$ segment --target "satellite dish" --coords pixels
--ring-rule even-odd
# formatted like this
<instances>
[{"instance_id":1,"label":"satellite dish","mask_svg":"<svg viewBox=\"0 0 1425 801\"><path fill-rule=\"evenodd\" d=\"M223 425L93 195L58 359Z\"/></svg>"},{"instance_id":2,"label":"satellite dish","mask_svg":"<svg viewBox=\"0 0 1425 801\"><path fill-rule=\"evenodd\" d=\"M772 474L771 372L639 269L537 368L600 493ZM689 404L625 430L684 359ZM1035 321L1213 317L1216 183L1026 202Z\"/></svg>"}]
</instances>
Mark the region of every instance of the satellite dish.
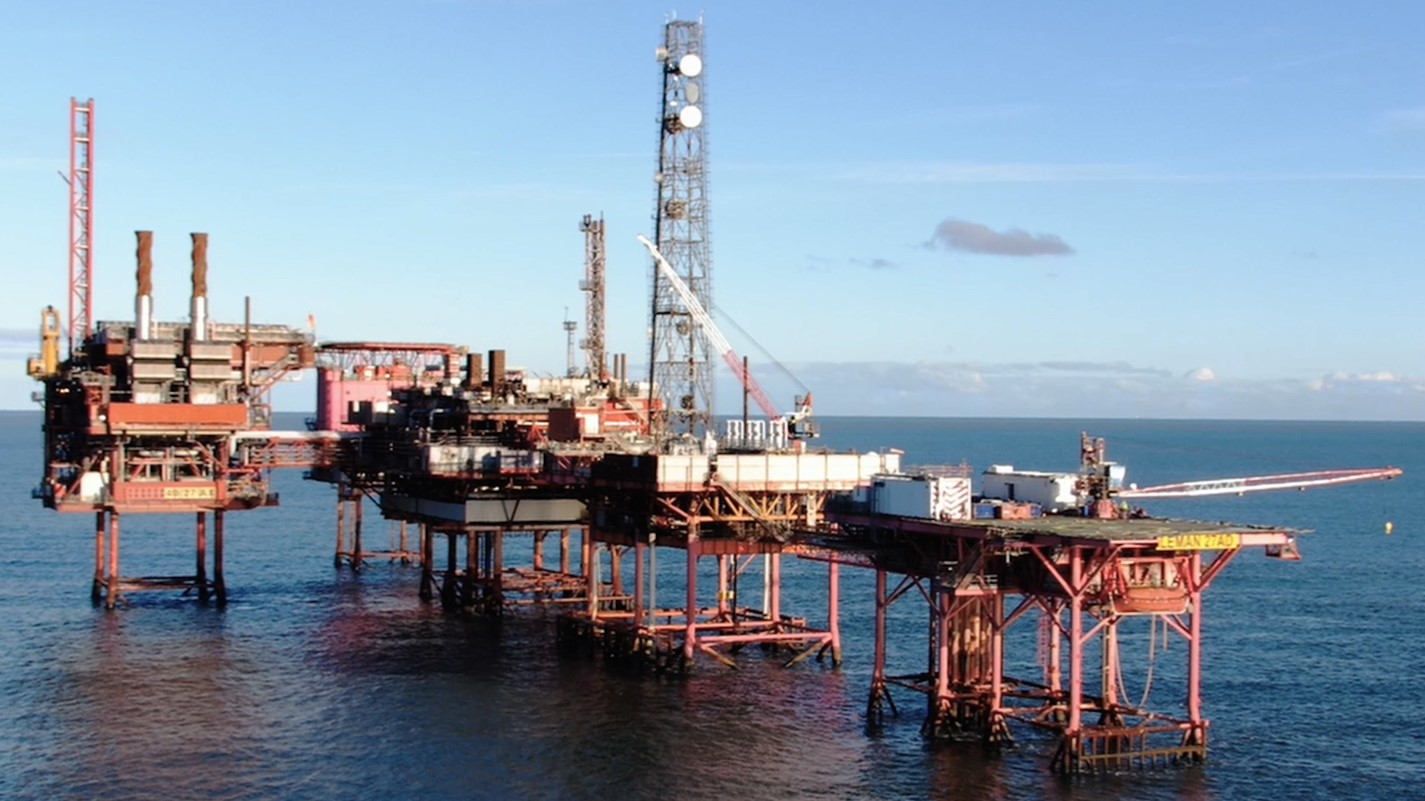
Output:
<instances>
[{"instance_id":1,"label":"satellite dish","mask_svg":"<svg viewBox=\"0 0 1425 801\"><path fill-rule=\"evenodd\" d=\"M684 90L687 102L693 104L700 102L701 89L698 83L691 81L687 81Z\"/></svg>"},{"instance_id":2,"label":"satellite dish","mask_svg":"<svg viewBox=\"0 0 1425 801\"><path fill-rule=\"evenodd\" d=\"M702 121L702 112L697 106L691 105L687 105L678 113L678 120L684 127L689 129L698 127Z\"/></svg>"},{"instance_id":3,"label":"satellite dish","mask_svg":"<svg viewBox=\"0 0 1425 801\"><path fill-rule=\"evenodd\" d=\"M686 77L697 77L701 72L703 67L701 58L695 54L690 53L683 56L678 60L677 67L679 72Z\"/></svg>"}]
</instances>

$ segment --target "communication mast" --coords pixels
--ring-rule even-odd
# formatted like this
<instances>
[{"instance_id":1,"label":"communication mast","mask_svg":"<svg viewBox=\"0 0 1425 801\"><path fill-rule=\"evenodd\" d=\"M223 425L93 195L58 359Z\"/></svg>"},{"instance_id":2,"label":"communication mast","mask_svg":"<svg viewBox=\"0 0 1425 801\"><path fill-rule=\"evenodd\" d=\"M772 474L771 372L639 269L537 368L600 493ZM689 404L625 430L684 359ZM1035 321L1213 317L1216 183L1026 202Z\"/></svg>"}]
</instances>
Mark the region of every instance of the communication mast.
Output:
<instances>
[{"instance_id":1,"label":"communication mast","mask_svg":"<svg viewBox=\"0 0 1425 801\"><path fill-rule=\"evenodd\" d=\"M575 333L577 326L576 322L568 318L568 310L566 306L565 311L565 318L562 324L563 329L566 333L567 343L567 359L566 376L574 378L577 374L576 362Z\"/></svg>"},{"instance_id":2,"label":"communication mast","mask_svg":"<svg viewBox=\"0 0 1425 801\"><path fill-rule=\"evenodd\" d=\"M92 238L92 181L94 100L90 99L82 103L71 97L70 168L68 180L70 192L68 337L70 355L76 354L93 329Z\"/></svg>"},{"instance_id":3,"label":"communication mast","mask_svg":"<svg viewBox=\"0 0 1425 801\"><path fill-rule=\"evenodd\" d=\"M605 239L605 225L602 216L597 220L586 214L582 220L580 229L585 235L585 277L579 288L586 293L586 335L582 342L586 357L586 372L590 378L600 381L607 380L605 345Z\"/></svg>"},{"instance_id":4,"label":"communication mast","mask_svg":"<svg viewBox=\"0 0 1425 801\"><path fill-rule=\"evenodd\" d=\"M705 309L713 308L710 246L703 75L703 22L672 20L665 27L665 43L656 53L663 70L663 88L659 107L660 145L656 183L655 245ZM660 391L665 403L664 429L670 433L685 433L699 437L712 427L713 381L711 347L705 331L692 318L686 306L655 264L652 269L650 366L651 392Z\"/></svg>"}]
</instances>

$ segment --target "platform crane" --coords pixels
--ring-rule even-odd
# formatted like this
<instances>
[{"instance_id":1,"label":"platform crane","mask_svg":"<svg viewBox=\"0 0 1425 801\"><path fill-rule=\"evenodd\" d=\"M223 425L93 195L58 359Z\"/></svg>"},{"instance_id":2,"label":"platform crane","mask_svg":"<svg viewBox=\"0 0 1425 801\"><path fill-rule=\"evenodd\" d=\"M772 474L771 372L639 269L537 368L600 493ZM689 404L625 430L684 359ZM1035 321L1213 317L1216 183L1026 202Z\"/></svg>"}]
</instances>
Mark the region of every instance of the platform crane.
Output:
<instances>
[{"instance_id":1,"label":"platform crane","mask_svg":"<svg viewBox=\"0 0 1425 801\"><path fill-rule=\"evenodd\" d=\"M782 415L778 411L697 297L663 256L654 243L640 234L636 239L648 249L660 270L697 324L704 330L712 346L725 360L747 393L775 426L785 426L791 440L815 437L815 430L806 423L812 414L812 396L810 392L798 397L795 411Z\"/></svg>"},{"instance_id":2,"label":"platform crane","mask_svg":"<svg viewBox=\"0 0 1425 801\"><path fill-rule=\"evenodd\" d=\"M1132 500L1173 499L1202 497L1218 495L1243 495L1249 493L1332 486L1375 480L1390 480L1403 475L1403 471L1396 467L1327 470L1285 474L1191 481L1147 487L1122 486L1123 468L1105 458L1106 444L1104 439L1090 437L1086 432L1081 439L1081 465L1079 488L1085 499L1084 508L1094 517L1115 517L1124 514L1117 503Z\"/></svg>"}]
</instances>

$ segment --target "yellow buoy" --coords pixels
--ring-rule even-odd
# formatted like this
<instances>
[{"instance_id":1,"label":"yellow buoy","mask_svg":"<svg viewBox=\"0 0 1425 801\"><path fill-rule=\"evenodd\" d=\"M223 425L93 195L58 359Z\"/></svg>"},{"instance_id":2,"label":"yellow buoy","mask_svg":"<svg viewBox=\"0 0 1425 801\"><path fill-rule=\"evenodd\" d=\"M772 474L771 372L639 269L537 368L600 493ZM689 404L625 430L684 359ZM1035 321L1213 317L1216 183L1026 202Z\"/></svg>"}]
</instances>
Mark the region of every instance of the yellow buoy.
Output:
<instances>
[{"instance_id":1,"label":"yellow buoy","mask_svg":"<svg viewBox=\"0 0 1425 801\"><path fill-rule=\"evenodd\" d=\"M1389 535L1393 534L1393 522L1387 520L1384 525L1385 534Z\"/></svg>"}]
</instances>

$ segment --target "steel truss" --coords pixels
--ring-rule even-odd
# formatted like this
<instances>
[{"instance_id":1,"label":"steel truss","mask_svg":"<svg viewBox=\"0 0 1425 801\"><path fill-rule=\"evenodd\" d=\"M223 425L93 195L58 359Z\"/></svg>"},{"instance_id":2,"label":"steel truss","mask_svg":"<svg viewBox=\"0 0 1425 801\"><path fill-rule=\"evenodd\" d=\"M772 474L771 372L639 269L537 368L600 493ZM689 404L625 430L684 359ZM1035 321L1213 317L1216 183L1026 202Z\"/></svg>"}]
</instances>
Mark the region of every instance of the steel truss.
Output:
<instances>
[{"instance_id":1,"label":"steel truss","mask_svg":"<svg viewBox=\"0 0 1425 801\"><path fill-rule=\"evenodd\" d=\"M1205 758L1209 725L1202 708L1202 594L1241 549L1166 551L1149 544L1096 541L1035 542L947 537L934 541L900 533L900 545L882 552L901 554L876 567L875 658L866 714L868 730L881 728L887 713L898 715L891 688L909 689L927 696L927 715L921 731L928 737L979 740L994 747L1012 742L1011 723L1046 731L1058 738L1052 768L1063 773L1095 772L1200 762ZM1152 709L1147 691L1140 702L1126 698L1118 642L1120 625L1131 618L1146 618L1187 643L1183 709ZM923 672L893 676L887 669L887 610L907 597L922 599L929 613L928 664ZM1042 682L1005 675L1007 630L1037 616L1041 631L1037 656L1044 674ZM907 564L922 557L924 570L908 569ZM1135 682L1151 685L1151 673ZM1097 683L1089 678L1090 667L1097 669ZM884 568L886 562L898 562L894 570Z\"/></svg>"}]
</instances>

